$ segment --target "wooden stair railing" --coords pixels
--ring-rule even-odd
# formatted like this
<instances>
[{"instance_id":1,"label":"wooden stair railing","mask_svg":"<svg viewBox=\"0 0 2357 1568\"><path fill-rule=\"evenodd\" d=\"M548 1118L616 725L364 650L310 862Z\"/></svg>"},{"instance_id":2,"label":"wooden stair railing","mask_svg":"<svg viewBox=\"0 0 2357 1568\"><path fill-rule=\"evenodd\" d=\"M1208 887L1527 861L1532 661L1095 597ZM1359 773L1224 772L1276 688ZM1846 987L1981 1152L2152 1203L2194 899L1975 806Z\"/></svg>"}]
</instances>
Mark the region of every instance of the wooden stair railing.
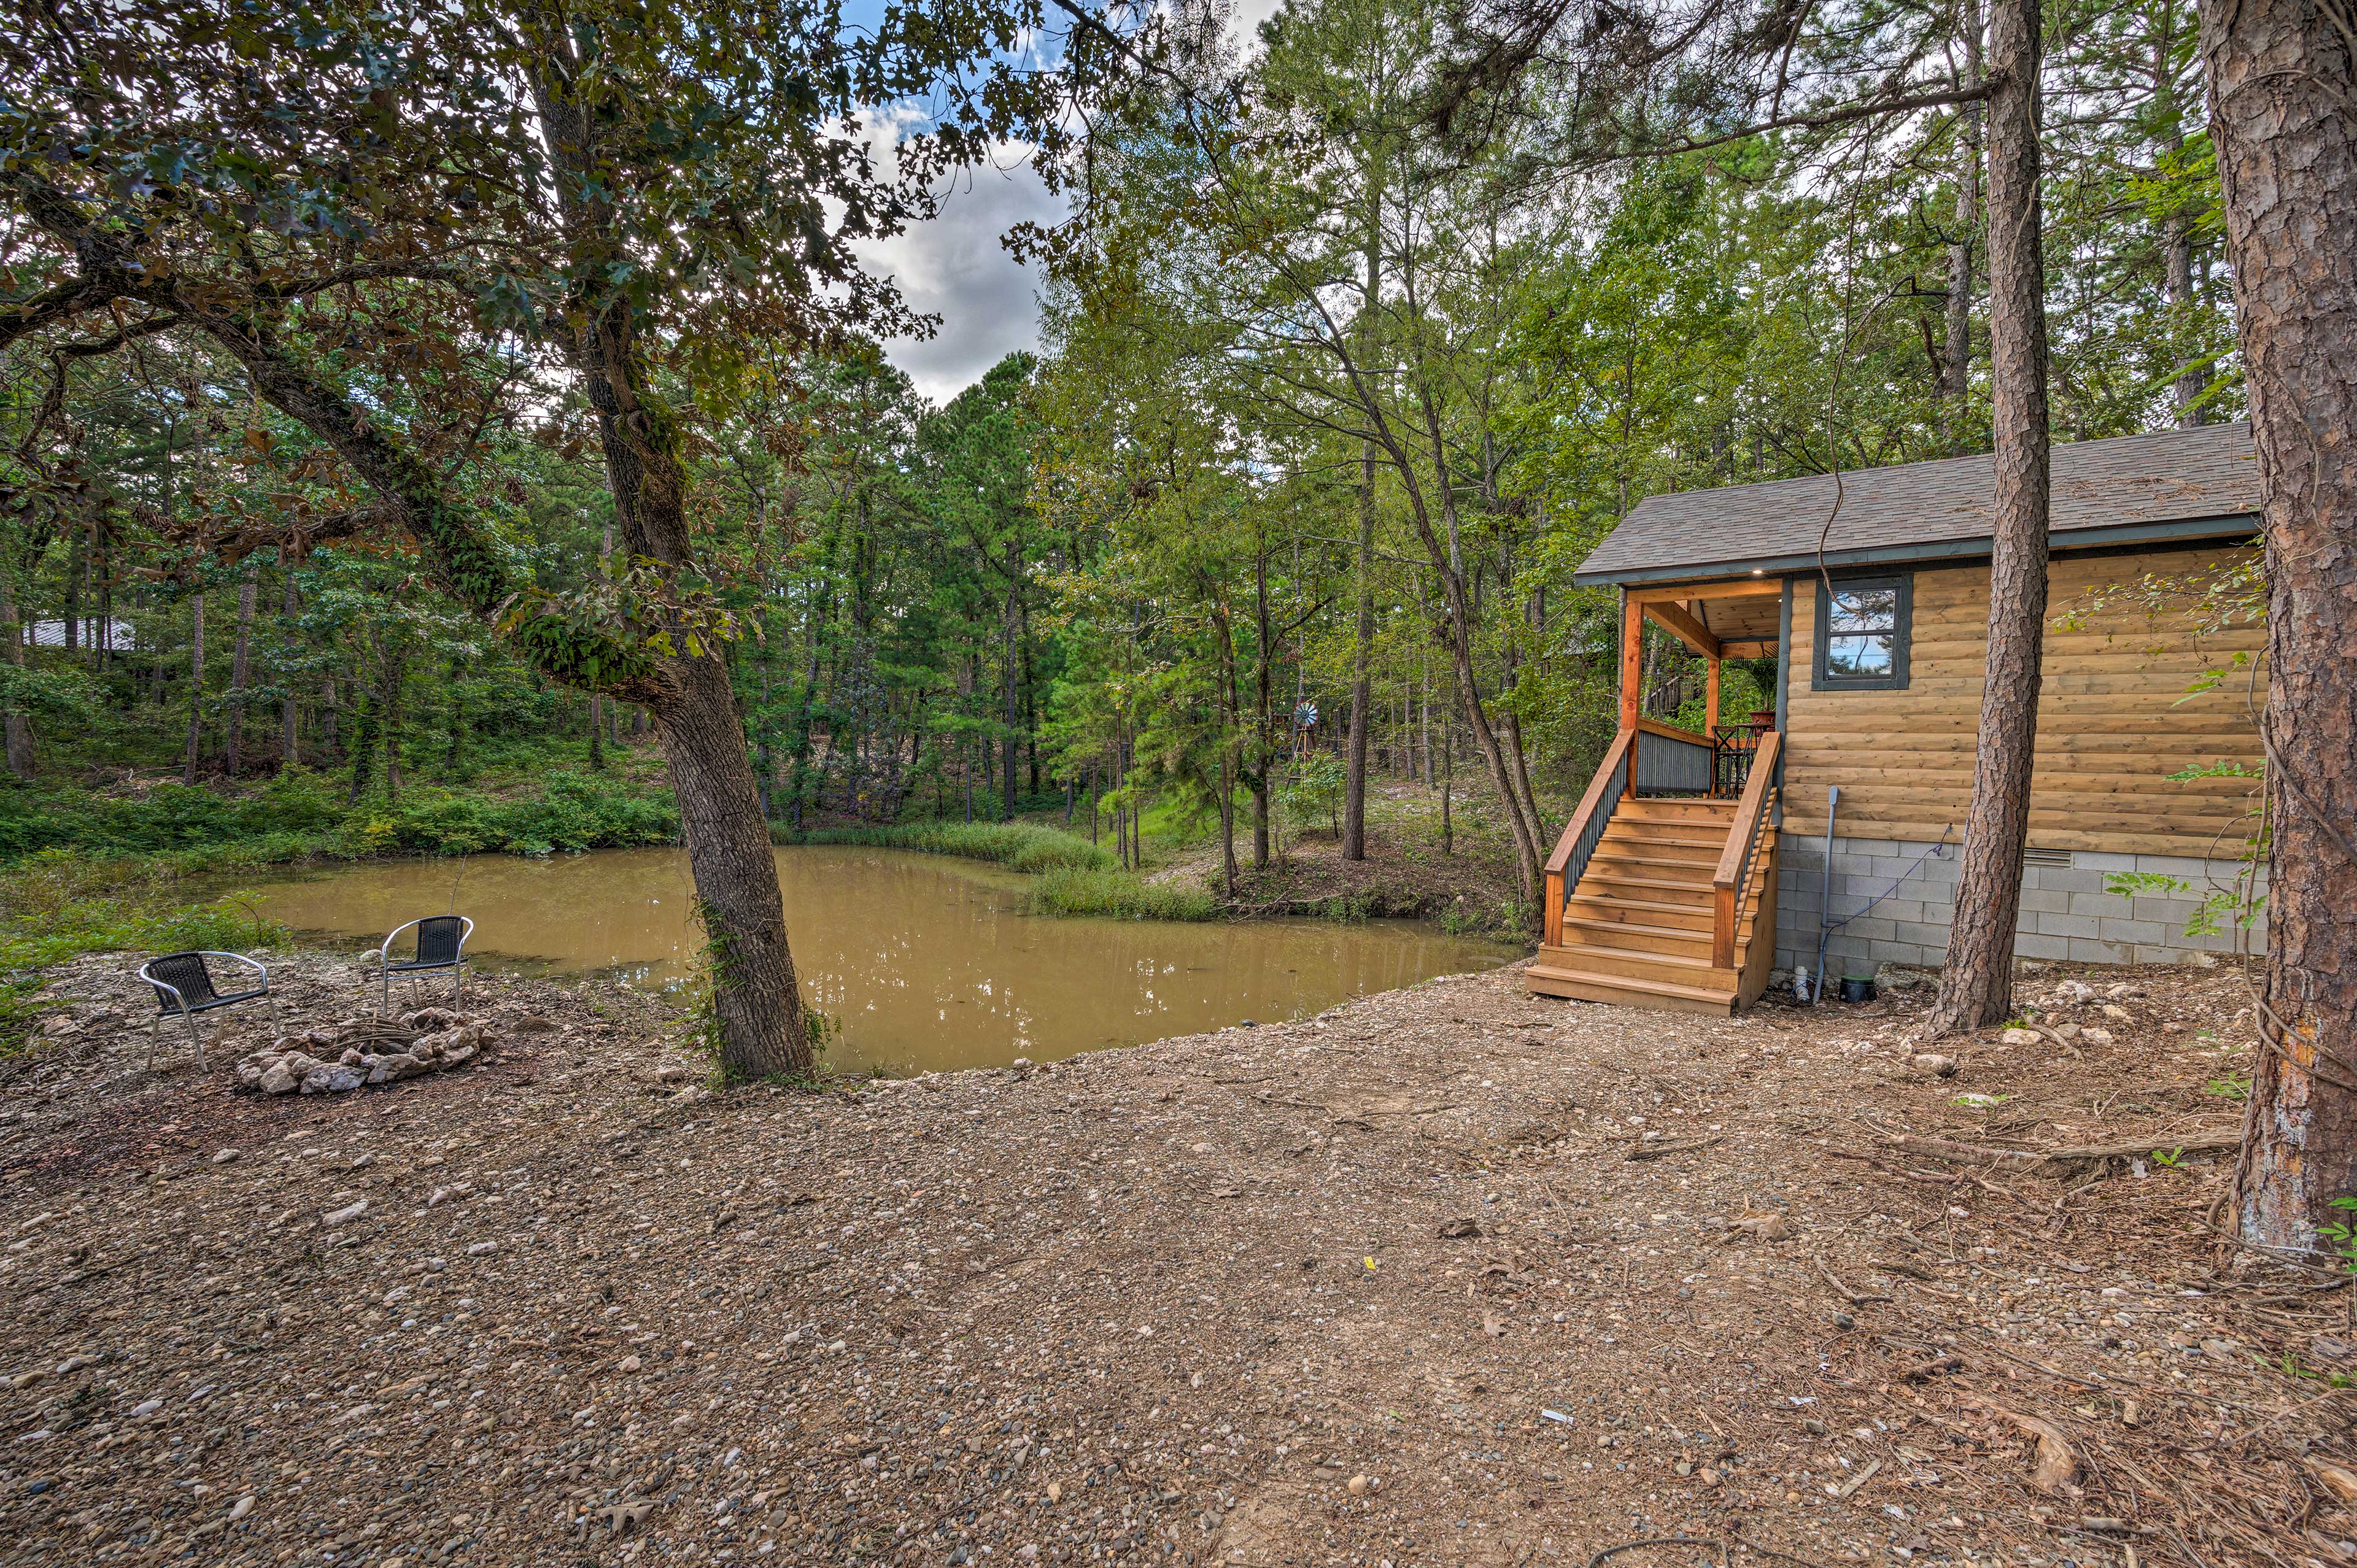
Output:
<instances>
[{"instance_id":1,"label":"wooden stair railing","mask_svg":"<svg viewBox=\"0 0 2357 1568\"><path fill-rule=\"evenodd\" d=\"M1742 897L1772 789L1781 740L1781 732L1770 731L1762 737L1730 827L1724 849L1714 874L1714 912L1712 961L1716 968L1733 969L1735 961L1735 938Z\"/></svg>"},{"instance_id":2,"label":"wooden stair railing","mask_svg":"<svg viewBox=\"0 0 2357 1568\"><path fill-rule=\"evenodd\" d=\"M1566 894L1576 886L1618 805L1626 793L1634 731L1623 730L1618 733L1545 865L1544 880L1544 942L1549 946L1562 946Z\"/></svg>"}]
</instances>

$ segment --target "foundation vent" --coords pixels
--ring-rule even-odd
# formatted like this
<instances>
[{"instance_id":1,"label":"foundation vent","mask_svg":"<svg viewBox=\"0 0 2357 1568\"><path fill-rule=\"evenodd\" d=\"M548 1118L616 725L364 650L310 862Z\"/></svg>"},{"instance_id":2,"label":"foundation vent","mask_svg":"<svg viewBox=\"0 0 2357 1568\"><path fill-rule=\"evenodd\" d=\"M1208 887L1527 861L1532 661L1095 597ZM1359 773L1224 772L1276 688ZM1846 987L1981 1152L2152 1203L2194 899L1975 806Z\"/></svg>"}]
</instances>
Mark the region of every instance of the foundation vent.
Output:
<instances>
[{"instance_id":1,"label":"foundation vent","mask_svg":"<svg viewBox=\"0 0 2357 1568\"><path fill-rule=\"evenodd\" d=\"M2023 854L2024 866L2070 868L2073 864L2072 853L2067 850L2035 848L2025 848Z\"/></svg>"}]
</instances>

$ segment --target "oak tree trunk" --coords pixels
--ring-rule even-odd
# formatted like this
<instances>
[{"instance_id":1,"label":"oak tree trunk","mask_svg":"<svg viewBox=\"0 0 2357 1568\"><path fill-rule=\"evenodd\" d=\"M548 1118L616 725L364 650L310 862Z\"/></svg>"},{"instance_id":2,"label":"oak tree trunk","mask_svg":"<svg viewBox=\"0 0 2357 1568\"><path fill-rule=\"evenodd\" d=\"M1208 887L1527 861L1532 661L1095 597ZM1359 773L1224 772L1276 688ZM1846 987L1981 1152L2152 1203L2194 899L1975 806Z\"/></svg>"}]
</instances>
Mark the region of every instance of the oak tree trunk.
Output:
<instances>
[{"instance_id":1,"label":"oak tree trunk","mask_svg":"<svg viewBox=\"0 0 2357 1568\"><path fill-rule=\"evenodd\" d=\"M2341 1218L2328 1205L2357 1186L2357 89L2346 16L2321 0L2203 0L2201 34L2263 500L2269 628L2265 736L2272 827L2261 1033L2235 1198L2241 1233L2265 1246L2309 1246L2319 1222Z\"/></svg>"},{"instance_id":2,"label":"oak tree trunk","mask_svg":"<svg viewBox=\"0 0 2357 1568\"><path fill-rule=\"evenodd\" d=\"M2044 616L2048 594L2049 444L2040 198L2040 17L2037 0L1999 0L1990 18L1990 66L1999 83L1989 102L1988 201L1991 372L1996 466L1995 518L1986 660L1973 790L1961 857L1961 875L1942 988L1926 1027L1933 1035L1968 1031L2000 1022L2010 1014L2013 954L2036 738Z\"/></svg>"}]
</instances>

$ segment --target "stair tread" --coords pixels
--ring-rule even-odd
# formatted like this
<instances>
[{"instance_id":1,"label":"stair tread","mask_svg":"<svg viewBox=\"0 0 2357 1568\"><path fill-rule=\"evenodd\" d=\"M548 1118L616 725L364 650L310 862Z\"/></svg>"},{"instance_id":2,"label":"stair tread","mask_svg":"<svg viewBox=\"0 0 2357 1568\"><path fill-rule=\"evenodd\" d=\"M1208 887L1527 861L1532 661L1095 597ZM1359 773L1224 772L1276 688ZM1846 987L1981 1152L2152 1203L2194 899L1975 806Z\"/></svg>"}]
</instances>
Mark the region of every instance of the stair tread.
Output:
<instances>
[{"instance_id":1,"label":"stair tread","mask_svg":"<svg viewBox=\"0 0 2357 1568\"><path fill-rule=\"evenodd\" d=\"M1615 845L1608 839L1598 844L1590 860L1606 859L1667 865L1716 868L1719 859L1717 854L1699 855L1652 853L1655 846L1650 844Z\"/></svg>"},{"instance_id":2,"label":"stair tread","mask_svg":"<svg viewBox=\"0 0 2357 1568\"><path fill-rule=\"evenodd\" d=\"M1631 832L1623 836L1623 842L1632 841L1656 846L1722 849L1726 841L1726 834L1706 835L1643 832ZM1602 837L1600 843L1613 843L1620 824L1616 822Z\"/></svg>"},{"instance_id":3,"label":"stair tread","mask_svg":"<svg viewBox=\"0 0 2357 1568\"><path fill-rule=\"evenodd\" d=\"M1709 881L1695 882L1647 877L1598 869L1592 864L1582 879L1583 886L1589 878L1621 886L1648 887L1665 890L1693 891L1706 896L1713 892L1713 886Z\"/></svg>"},{"instance_id":4,"label":"stair tread","mask_svg":"<svg viewBox=\"0 0 2357 1568\"><path fill-rule=\"evenodd\" d=\"M1624 961L1649 962L1733 974L1733 970L1718 971L1707 958L1695 958L1684 955L1609 946L1600 943L1585 941L1574 942L1566 941L1559 950Z\"/></svg>"},{"instance_id":5,"label":"stair tread","mask_svg":"<svg viewBox=\"0 0 2357 1568\"><path fill-rule=\"evenodd\" d=\"M1706 943L1712 940L1713 931L1708 928L1688 929L1643 925L1629 921L1606 920L1566 916L1564 925L1579 927L1585 930L1605 930L1653 940L1666 940ZM1753 922L1748 914L1738 925L1737 940L1739 946L1746 939L1744 928Z\"/></svg>"},{"instance_id":6,"label":"stair tread","mask_svg":"<svg viewBox=\"0 0 2357 1568\"><path fill-rule=\"evenodd\" d=\"M1534 961L1529 972L1549 978L1577 982L1643 994L1681 997L1702 1002L1722 1002L1731 995L1731 992L1675 983L1581 971L1576 968Z\"/></svg>"}]
</instances>

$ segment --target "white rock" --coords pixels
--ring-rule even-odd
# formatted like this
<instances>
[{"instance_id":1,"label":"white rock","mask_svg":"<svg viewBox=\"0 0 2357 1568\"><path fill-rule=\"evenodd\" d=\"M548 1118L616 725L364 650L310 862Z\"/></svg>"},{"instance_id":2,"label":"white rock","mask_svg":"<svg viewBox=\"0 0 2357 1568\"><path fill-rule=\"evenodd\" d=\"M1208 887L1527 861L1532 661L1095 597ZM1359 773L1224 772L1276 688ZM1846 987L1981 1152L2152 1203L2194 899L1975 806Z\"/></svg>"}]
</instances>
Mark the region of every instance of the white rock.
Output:
<instances>
[{"instance_id":1,"label":"white rock","mask_svg":"<svg viewBox=\"0 0 2357 1568\"><path fill-rule=\"evenodd\" d=\"M2039 1044L2044 1037L2035 1030L2017 1027L2005 1029L2001 1036L2001 1044L2010 1047L2033 1046Z\"/></svg>"},{"instance_id":2,"label":"white rock","mask_svg":"<svg viewBox=\"0 0 2357 1568\"><path fill-rule=\"evenodd\" d=\"M211 1163L217 1165L231 1163L240 1157L240 1152L234 1148L221 1148L211 1156Z\"/></svg>"},{"instance_id":3,"label":"white rock","mask_svg":"<svg viewBox=\"0 0 2357 1568\"><path fill-rule=\"evenodd\" d=\"M482 1256L498 1252L499 1243L495 1240L485 1240L469 1244L466 1250L468 1256Z\"/></svg>"},{"instance_id":4,"label":"white rock","mask_svg":"<svg viewBox=\"0 0 2357 1568\"><path fill-rule=\"evenodd\" d=\"M329 1229L338 1228L359 1219L368 1211L369 1202L364 1197L345 1207L324 1214L322 1218L323 1226Z\"/></svg>"},{"instance_id":5,"label":"white rock","mask_svg":"<svg viewBox=\"0 0 2357 1568\"><path fill-rule=\"evenodd\" d=\"M2087 1043L2096 1046L2109 1046L2115 1042L2115 1036L2111 1031L2100 1027L2089 1026L2082 1031L2080 1038Z\"/></svg>"},{"instance_id":6,"label":"white rock","mask_svg":"<svg viewBox=\"0 0 2357 1568\"><path fill-rule=\"evenodd\" d=\"M302 1081L283 1061L274 1065L261 1074L255 1085L264 1094L281 1095L296 1092Z\"/></svg>"}]
</instances>

